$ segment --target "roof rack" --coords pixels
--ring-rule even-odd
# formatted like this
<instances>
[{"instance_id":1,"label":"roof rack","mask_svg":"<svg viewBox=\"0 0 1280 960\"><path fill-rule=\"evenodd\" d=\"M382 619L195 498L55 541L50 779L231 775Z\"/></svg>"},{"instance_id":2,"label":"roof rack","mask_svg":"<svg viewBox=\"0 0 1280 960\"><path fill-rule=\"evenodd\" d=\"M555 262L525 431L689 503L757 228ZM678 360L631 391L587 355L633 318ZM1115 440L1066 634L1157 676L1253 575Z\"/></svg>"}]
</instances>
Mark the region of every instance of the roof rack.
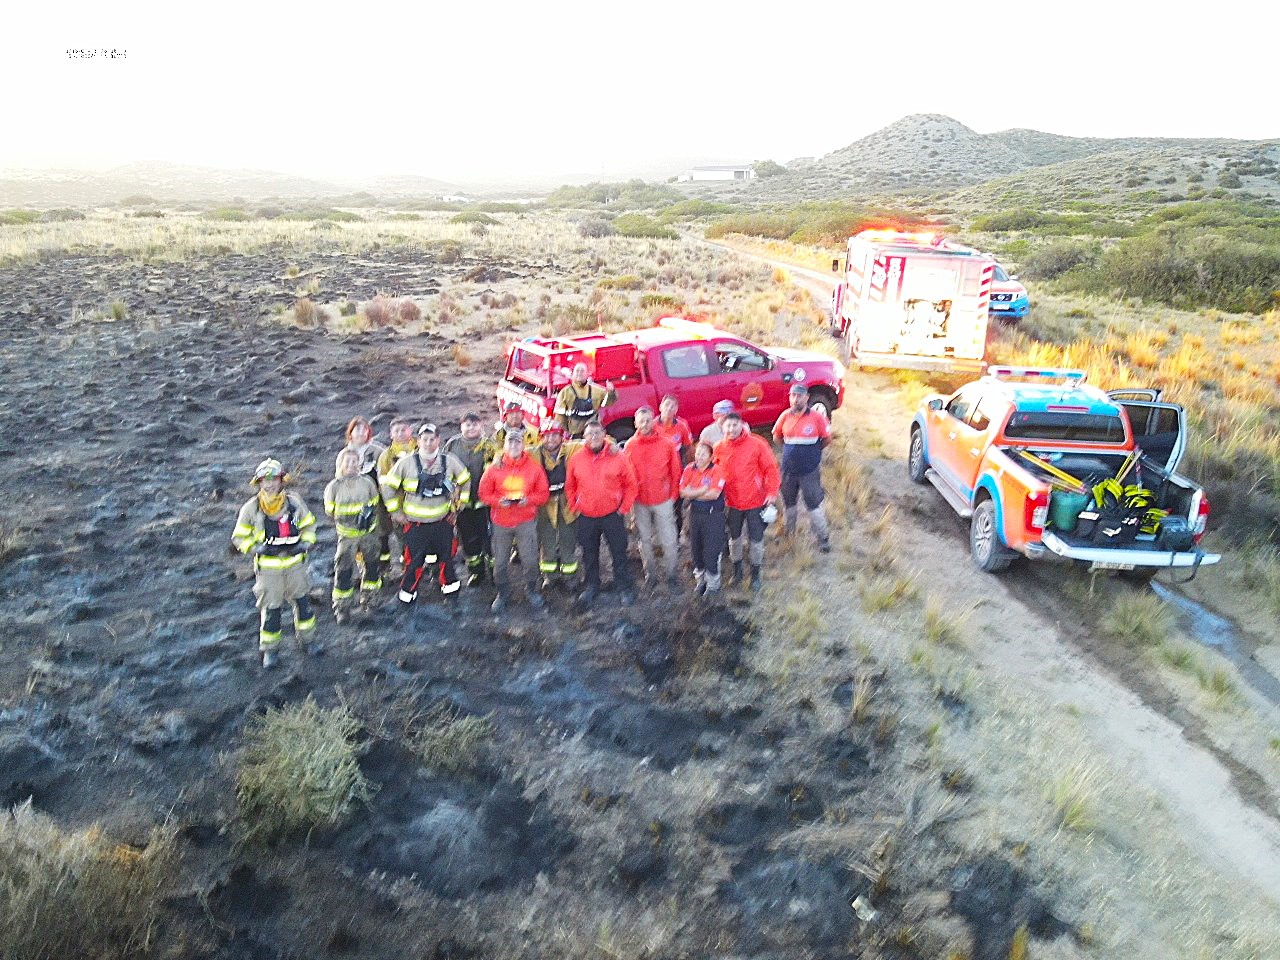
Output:
<instances>
[{"instance_id":1,"label":"roof rack","mask_svg":"<svg viewBox=\"0 0 1280 960\"><path fill-rule=\"evenodd\" d=\"M999 380L1018 378L1041 380L1066 380L1070 386L1082 385L1087 378L1087 372L1079 369L1051 368L1042 368L1000 365L988 367L987 377L992 379Z\"/></svg>"}]
</instances>

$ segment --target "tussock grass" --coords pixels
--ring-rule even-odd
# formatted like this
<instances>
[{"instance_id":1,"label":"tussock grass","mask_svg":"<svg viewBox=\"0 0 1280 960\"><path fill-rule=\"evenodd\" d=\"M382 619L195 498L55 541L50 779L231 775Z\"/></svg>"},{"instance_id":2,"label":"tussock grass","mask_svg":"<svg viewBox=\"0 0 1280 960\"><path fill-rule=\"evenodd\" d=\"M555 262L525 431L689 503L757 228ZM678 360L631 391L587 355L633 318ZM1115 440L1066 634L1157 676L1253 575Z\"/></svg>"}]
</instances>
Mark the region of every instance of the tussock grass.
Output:
<instances>
[{"instance_id":1,"label":"tussock grass","mask_svg":"<svg viewBox=\"0 0 1280 960\"><path fill-rule=\"evenodd\" d=\"M356 802L369 802L375 789L359 769L356 736L361 726L345 706L322 710L310 695L303 704L270 710L249 725L237 775L237 794L246 826L247 838L267 840L319 826L334 826L345 820Z\"/></svg>"},{"instance_id":2,"label":"tussock grass","mask_svg":"<svg viewBox=\"0 0 1280 960\"><path fill-rule=\"evenodd\" d=\"M452 773L475 770L483 764L494 732L491 715L467 716L445 702L434 706L410 725L405 744L425 765L441 771Z\"/></svg>"},{"instance_id":3,"label":"tussock grass","mask_svg":"<svg viewBox=\"0 0 1280 960\"><path fill-rule=\"evenodd\" d=\"M140 849L113 842L96 826L80 831L64 831L54 820L33 810L30 801L0 815L0 955L7 960L70 960L77 957L104 960L142 956L149 952L163 892L173 879L176 864L174 827L154 828L146 846Z\"/></svg>"},{"instance_id":4,"label":"tussock grass","mask_svg":"<svg viewBox=\"0 0 1280 960\"><path fill-rule=\"evenodd\" d=\"M1136 647L1157 647L1167 642L1173 627L1173 617L1167 606L1154 593L1125 591L1119 594L1104 617L1101 625L1103 633L1111 639Z\"/></svg>"},{"instance_id":5,"label":"tussock grass","mask_svg":"<svg viewBox=\"0 0 1280 960\"><path fill-rule=\"evenodd\" d=\"M1095 810L1096 788L1099 772L1096 766L1080 761L1064 771L1048 785L1045 795L1052 807L1055 821L1060 829L1066 829L1078 832L1090 832L1095 824Z\"/></svg>"}]
</instances>

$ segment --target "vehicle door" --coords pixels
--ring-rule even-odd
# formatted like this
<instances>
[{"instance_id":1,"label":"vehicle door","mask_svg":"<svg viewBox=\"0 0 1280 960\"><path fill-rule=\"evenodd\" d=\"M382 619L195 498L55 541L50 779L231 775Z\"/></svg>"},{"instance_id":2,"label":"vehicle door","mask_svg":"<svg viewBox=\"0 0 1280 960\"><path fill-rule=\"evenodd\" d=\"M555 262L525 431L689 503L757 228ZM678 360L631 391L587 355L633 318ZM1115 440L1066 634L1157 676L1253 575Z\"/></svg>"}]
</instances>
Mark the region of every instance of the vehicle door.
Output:
<instances>
[{"instance_id":1,"label":"vehicle door","mask_svg":"<svg viewBox=\"0 0 1280 960\"><path fill-rule=\"evenodd\" d=\"M981 438L968 422L981 398L981 388L972 384L959 390L938 411L932 411L928 421L928 461L959 493L969 496L973 488L972 476L976 476L976 465L981 463L981 449L976 457L969 452Z\"/></svg>"},{"instance_id":2,"label":"vehicle door","mask_svg":"<svg viewBox=\"0 0 1280 960\"><path fill-rule=\"evenodd\" d=\"M721 399L736 399L728 394L718 375L719 371L714 352L704 340L649 348L646 354L647 374L659 400L667 393L673 394L679 402L679 414L688 421L695 437L713 419L711 411L714 404Z\"/></svg>"},{"instance_id":3,"label":"vehicle door","mask_svg":"<svg viewBox=\"0 0 1280 960\"><path fill-rule=\"evenodd\" d=\"M1187 440L1186 414L1184 408L1177 404L1160 401L1161 390L1148 388L1128 389L1109 391L1108 396L1124 409L1130 421L1135 443L1143 452L1149 462L1159 467L1167 474L1176 470L1185 451Z\"/></svg>"},{"instance_id":4,"label":"vehicle door","mask_svg":"<svg viewBox=\"0 0 1280 960\"><path fill-rule=\"evenodd\" d=\"M763 351L740 340L720 340L712 344L723 396L736 404L744 419L750 426L771 425L787 405L787 394L789 389L775 369L776 364L773 358Z\"/></svg>"}]
</instances>

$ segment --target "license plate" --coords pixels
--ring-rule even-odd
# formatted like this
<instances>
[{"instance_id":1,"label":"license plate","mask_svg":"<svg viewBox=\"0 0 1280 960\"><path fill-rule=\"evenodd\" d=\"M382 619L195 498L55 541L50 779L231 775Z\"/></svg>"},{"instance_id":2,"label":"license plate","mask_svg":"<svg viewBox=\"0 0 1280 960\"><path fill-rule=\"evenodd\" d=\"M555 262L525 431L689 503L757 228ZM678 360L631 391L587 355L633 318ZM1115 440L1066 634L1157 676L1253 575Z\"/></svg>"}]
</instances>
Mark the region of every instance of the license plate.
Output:
<instances>
[{"instance_id":1,"label":"license plate","mask_svg":"<svg viewBox=\"0 0 1280 960\"><path fill-rule=\"evenodd\" d=\"M1111 570L1126 571L1135 569L1135 565L1123 563L1104 561L1094 561L1089 568L1091 571L1098 570Z\"/></svg>"}]
</instances>

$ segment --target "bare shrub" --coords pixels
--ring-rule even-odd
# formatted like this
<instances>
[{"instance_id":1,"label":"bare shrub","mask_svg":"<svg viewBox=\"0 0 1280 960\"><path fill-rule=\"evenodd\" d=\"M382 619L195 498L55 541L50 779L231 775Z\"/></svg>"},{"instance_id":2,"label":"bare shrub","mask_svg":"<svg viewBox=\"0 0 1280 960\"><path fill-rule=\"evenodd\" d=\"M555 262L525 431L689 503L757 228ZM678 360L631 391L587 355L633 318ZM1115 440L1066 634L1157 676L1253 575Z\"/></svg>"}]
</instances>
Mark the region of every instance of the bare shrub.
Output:
<instances>
[{"instance_id":1,"label":"bare shrub","mask_svg":"<svg viewBox=\"0 0 1280 960\"><path fill-rule=\"evenodd\" d=\"M356 736L360 725L345 706L322 710L310 695L301 705L272 709L249 726L237 776L237 794L245 820L248 839L273 839L297 830L338 824L346 818L355 802L369 802L375 789L358 769Z\"/></svg>"},{"instance_id":2,"label":"bare shrub","mask_svg":"<svg viewBox=\"0 0 1280 960\"><path fill-rule=\"evenodd\" d=\"M0 936L0 955L9 960L71 960L77 958L104 960L139 956L149 952L163 889L172 881L175 869L175 830L170 827L153 829L147 845L141 849L113 842L96 826L77 832L64 831L54 820L34 811L30 801L0 815Z\"/></svg>"}]
</instances>

